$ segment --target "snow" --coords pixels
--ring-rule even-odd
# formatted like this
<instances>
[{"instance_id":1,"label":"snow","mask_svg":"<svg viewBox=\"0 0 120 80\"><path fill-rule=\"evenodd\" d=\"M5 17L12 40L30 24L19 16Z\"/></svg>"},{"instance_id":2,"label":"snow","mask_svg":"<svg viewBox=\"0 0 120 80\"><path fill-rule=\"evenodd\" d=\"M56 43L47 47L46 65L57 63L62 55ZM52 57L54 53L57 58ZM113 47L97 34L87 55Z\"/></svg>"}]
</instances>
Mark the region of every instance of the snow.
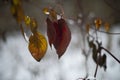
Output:
<instances>
[{"instance_id":1,"label":"snow","mask_svg":"<svg viewBox=\"0 0 120 80\"><path fill-rule=\"evenodd\" d=\"M81 48L77 42L79 42L78 34L78 32L72 31L75 34L72 34L73 37L69 46L65 54L59 59L58 60L57 55L55 52L54 47L51 51L51 49L49 46L47 52L43 59L39 62L36 62L32 57L28 50L28 45L23 38L19 32L15 32L15 35L11 35L7 36L7 42L0 41L0 80L75 80L79 78L82 78L86 76L85 59L84 55L82 53ZM107 55L107 70L108 71L104 72L103 68L99 68L97 76L97 80L120 80L120 75L119 77L120 71L120 66L111 56ZM117 45L117 43L120 38L120 36L114 36L114 39L112 43L113 46L111 51L116 55L116 57L120 59L120 45ZM93 77L96 65L92 59L90 54L88 61L88 67L89 77ZM103 35L101 39L102 39L103 43L107 43L106 35L102 34ZM120 31L117 28L115 31L117 30ZM106 47L106 44L105 45Z\"/></svg>"}]
</instances>

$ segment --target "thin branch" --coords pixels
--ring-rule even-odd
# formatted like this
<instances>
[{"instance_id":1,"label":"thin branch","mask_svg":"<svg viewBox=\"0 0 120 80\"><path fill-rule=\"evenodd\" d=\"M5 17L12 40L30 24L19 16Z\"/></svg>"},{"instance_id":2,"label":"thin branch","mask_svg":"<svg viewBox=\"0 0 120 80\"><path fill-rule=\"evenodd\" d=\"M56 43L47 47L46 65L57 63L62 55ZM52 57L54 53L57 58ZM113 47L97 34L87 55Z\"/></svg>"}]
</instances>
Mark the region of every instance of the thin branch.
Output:
<instances>
[{"instance_id":1,"label":"thin branch","mask_svg":"<svg viewBox=\"0 0 120 80\"><path fill-rule=\"evenodd\" d=\"M98 63L97 63L94 75L95 79L96 78L98 67Z\"/></svg>"},{"instance_id":2,"label":"thin branch","mask_svg":"<svg viewBox=\"0 0 120 80\"><path fill-rule=\"evenodd\" d=\"M110 55L120 64L120 60L115 57L112 53L103 47L100 48L104 50Z\"/></svg>"},{"instance_id":3,"label":"thin branch","mask_svg":"<svg viewBox=\"0 0 120 80\"><path fill-rule=\"evenodd\" d=\"M108 1L104 0L104 1L109 7L118 12L120 12L120 10L111 5Z\"/></svg>"},{"instance_id":4,"label":"thin branch","mask_svg":"<svg viewBox=\"0 0 120 80\"><path fill-rule=\"evenodd\" d=\"M120 33L115 33L102 31L100 30L96 30L99 32L111 35L120 35ZM95 30L97 29L95 29L91 27L91 29Z\"/></svg>"},{"instance_id":5,"label":"thin branch","mask_svg":"<svg viewBox=\"0 0 120 80\"><path fill-rule=\"evenodd\" d=\"M120 33L115 33L102 31L98 30L98 32L101 32L106 34L115 35L120 35Z\"/></svg>"}]
</instances>

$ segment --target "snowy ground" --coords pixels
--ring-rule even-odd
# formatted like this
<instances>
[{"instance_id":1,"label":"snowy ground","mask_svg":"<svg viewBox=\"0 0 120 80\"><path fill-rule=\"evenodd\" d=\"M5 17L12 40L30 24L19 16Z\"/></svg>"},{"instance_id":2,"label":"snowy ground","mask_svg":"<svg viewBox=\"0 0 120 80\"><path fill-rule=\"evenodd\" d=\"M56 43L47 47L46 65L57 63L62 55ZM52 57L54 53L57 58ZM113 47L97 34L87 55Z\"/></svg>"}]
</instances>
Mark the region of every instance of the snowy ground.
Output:
<instances>
[{"instance_id":1,"label":"snowy ground","mask_svg":"<svg viewBox=\"0 0 120 80\"><path fill-rule=\"evenodd\" d=\"M81 77L85 77L86 73L85 64L85 58L82 54L80 48L81 50L81 46L78 44L79 40L78 34L78 32L74 31L72 31L73 33L71 42L66 52L59 61L59 59L58 59L54 49L51 50L50 47L49 47L47 52L43 59L39 62L36 62L32 57L28 50L27 45L27 44L19 32L17 32L11 35L7 36L7 42L2 42L4 41L0 40L0 80L75 80ZM104 72L103 68L99 68L97 78L97 80L120 80L120 66L111 56L107 55L108 59L107 60L107 70L108 71ZM112 51L116 57L120 59L120 41L118 46L117 43L118 45L118 40L120 40L120 35L118 36L112 36L114 37L112 41ZM89 74L91 78L94 74L95 68L96 67L95 63L91 60L91 54L88 60ZM101 37L102 42L103 40L103 44L105 44L107 43L107 39L104 37L108 36L104 34ZM118 32L120 32L119 29L116 29Z\"/></svg>"}]
</instances>

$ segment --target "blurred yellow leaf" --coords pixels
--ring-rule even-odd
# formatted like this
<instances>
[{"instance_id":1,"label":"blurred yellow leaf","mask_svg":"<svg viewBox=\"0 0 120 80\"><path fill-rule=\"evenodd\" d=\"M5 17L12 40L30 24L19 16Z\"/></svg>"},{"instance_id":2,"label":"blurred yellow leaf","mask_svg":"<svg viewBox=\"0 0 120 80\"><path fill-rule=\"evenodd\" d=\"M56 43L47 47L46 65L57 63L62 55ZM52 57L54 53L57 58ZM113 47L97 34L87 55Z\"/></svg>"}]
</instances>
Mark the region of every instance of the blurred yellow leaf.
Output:
<instances>
[{"instance_id":1,"label":"blurred yellow leaf","mask_svg":"<svg viewBox=\"0 0 120 80\"><path fill-rule=\"evenodd\" d=\"M20 5L21 4L21 0L12 0L13 4L16 5Z\"/></svg>"},{"instance_id":2,"label":"blurred yellow leaf","mask_svg":"<svg viewBox=\"0 0 120 80\"><path fill-rule=\"evenodd\" d=\"M44 14L49 15L50 13L48 8L44 8L43 10Z\"/></svg>"},{"instance_id":3,"label":"blurred yellow leaf","mask_svg":"<svg viewBox=\"0 0 120 80\"><path fill-rule=\"evenodd\" d=\"M102 23L102 20L100 18L96 18L98 19L94 19L96 20L94 21L96 29L99 30L100 27Z\"/></svg>"},{"instance_id":4,"label":"blurred yellow leaf","mask_svg":"<svg viewBox=\"0 0 120 80\"><path fill-rule=\"evenodd\" d=\"M31 21L31 18L29 16L25 16L24 19L26 25L29 26Z\"/></svg>"},{"instance_id":5,"label":"blurred yellow leaf","mask_svg":"<svg viewBox=\"0 0 120 80\"><path fill-rule=\"evenodd\" d=\"M35 33L34 34L30 36L29 41L29 47L28 45L29 50L31 53L31 54L35 60L40 61L42 59L46 52L47 48L47 43L46 39L41 33L37 32Z\"/></svg>"},{"instance_id":6,"label":"blurred yellow leaf","mask_svg":"<svg viewBox=\"0 0 120 80\"><path fill-rule=\"evenodd\" d=\"M106 32L108 32L110 28L110 25L107 21L104 25Z\"/></svg>"},{"instance_id":7,"label":"blurred yellow leaf","mask_svg":"<svg viewBox=\"0 0 120 80\"><path fill-rule=\"evenodd\" d=\"M11 3L11 12L14 17L19 24L21 24L24 19L24 11L22 7L21 0L12 0Z\"/></svg>"},{"instance_id":8,"label":"blurred yellow leaf","mask_svg":"<svg viewBox=\"0 0 120 80\"><path fill-rule=\"evenodd\" d=\"M43 10L44 14L49 15L50 15L50 16L52 20L57 20L57 14L55 10L54 9L44 8Z\"/></svg>"}]
</instances>

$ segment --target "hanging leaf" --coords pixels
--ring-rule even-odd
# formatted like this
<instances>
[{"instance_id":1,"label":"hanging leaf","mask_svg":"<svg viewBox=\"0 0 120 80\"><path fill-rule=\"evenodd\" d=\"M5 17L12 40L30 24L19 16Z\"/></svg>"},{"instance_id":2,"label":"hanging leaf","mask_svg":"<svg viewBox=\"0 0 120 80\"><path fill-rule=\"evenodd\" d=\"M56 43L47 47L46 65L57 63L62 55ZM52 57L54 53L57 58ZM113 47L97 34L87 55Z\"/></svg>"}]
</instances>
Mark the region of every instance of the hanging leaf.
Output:
<instances>
[{"instance_id":1,"label":"hanging leaf","mask_svg":"<svg viewBox=\"0 0 120 80\"><path fill-rule=\"evenodd\" d=\"M102 20L100 18L96 18L98 19L94 19L96 20L94 21L96 29L99 30L100 27L102 23Z\"/></svg>"},{"instance_id":2,"label":"hanging leaf","mask_svg":"<svg viewBox=\"0 0 120 80\"><path fill-rule=\"evenodd\" d=\"M110 28L110 25L107 21L104 25L106 32L108 32Z\"/></svg>"},{"instance_id":3,"label":"hanging leaf","mask_svg":"<svg viewBox=\"0 0 120 80\"><path fill-rule=\"evenodd\" d=\"M70 42L71 38L71 34L70 30L67 25L67 24L64 19L60 18L62 19L58 20L58 27L56 22L55 24L54 22L54 26L56 31L56 38L54 44L54 46L58 55L59 58L63 55L67 48Z\"/></svg>"},{"instance_id":4,"label":"hanging leaf","mask_svg":"<svg viewBox=\"0 0 120 80\"><path fill-rule=\"evenodd\" d=\"M99 66L104 68L105 71L107 67L106 64L106 60L107 56L105 54L101 55L101 49L102 51L101 47L102 43L97 43L98 45L97 45L92 41L90 41L89 44L92 49L92 57L94 61L96 64L96 65L100 65ZM98 46L98 48L96 47Z\"/></svg>"},{"instance_id":5,"label":"hanging leaf","mask_svg":"<svg viewBox=\"0 0 120 80\"><path fill-rule=\"evenodd\" d=\"M97 48L95 44L93 42L92 46L93 48L92 53L92 57L96 64L97 64L98 56Z\"/></svg>"},{"instance_id":6,"label":"hanging leaf","mask_svg":"<svg viewBox=\"0 0 120 80\"><path fill-rule=\"evenodd\" d=\"M37 32L35 33L34 34L30 36L29 41L29 47L28 47L31 54L35 60L40 61L44 56L46 52L47 48L47 43L46 39L41 33Z\"/></svg>"},{"instance_id":7,"label":"hanging leaf","mask_svg":"<svg viewBox=\"0 0 120 80\"><path fill-rule=\"evenodd\" d=\"M47 34L49 42L50 48L51 46L55 40L56 34L55 28L52 22L49 18L46 19L47 25Z\"/></svg>"}]
</instances>

